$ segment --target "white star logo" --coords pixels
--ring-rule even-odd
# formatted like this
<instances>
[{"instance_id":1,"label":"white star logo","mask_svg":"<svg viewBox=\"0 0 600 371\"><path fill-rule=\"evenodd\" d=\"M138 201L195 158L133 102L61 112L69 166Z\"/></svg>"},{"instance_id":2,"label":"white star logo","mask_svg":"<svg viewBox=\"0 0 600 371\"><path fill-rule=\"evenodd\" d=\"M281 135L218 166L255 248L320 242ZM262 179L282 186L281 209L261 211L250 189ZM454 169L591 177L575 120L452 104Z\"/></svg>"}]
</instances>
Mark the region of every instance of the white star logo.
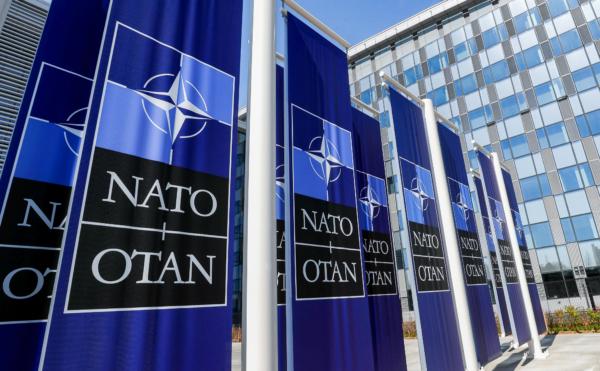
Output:
<instances>
[{"instance_id":1,"label":"white star logo","mask_svg":"<svg viewBox=\"0 0 600 371\"><path fill-rule=\"evenodd\" d=\"M343 165L338 151L334 143L324 136L313 138L309 145L309 149L307 153L309 155L312 168L319 177L327 182L327 184L337 181L341 174L341 168Z\"/></svg>"},{"instance_id":2,"label":"white star logo","mask_svg":"<svg viewBox=\"0 0 600 371\"><path fill-rule=\"evenodd\" d=\"M85 119L85 114L87 110L87 107L85 107L77 110L70 114L67 118L64 123L53 123L60 127L64 130L63 136L66 144L68 148L75 156L79 156L78 148L80 144L76 143L72 143L71 137L66 134L69 133L77 137L77 138L81 138L83 134L84 123Z\"/></svg>"},{"instance_id":3,"label":"white star logo","mask_svg":"<svg viewBox=\"0 0 600 371\"><path fill-rule=\"evenodd\" d=\"M422 181L419 177L415 177L412 181L410 190L413 195L419 199L420 205L420 210L423 211L427 210L428 206L428 202L431 198L425 191Z\"/></svg>"},{"instance_id":4,"label":"white star logo","mask_svg":"<svg viewBox=\"0 0 600 371\"><path fill-rule=\"evenodd\" d=\"M376 196L375 192L372 187L366 185L361 191L361 196L359 200L363 208L363 210L367 215L371 223L379 215L380 209L382 205L378 200Z\"/></svg>"},{"instance_id":5,"label":"white star logo","mask_svg":"<svg viewBox=\"0 0 600 371\"><path fill-rule=\"evenodd\" d=\"M459 192L457 196L457 200L456 205L460 208L461 212L463 215L464 220L467 221L469 218L468 210L470 210L469 205L466 203L464 198L462 192Z\"/></svg>"},{"instance_id":6,"label":"white star logo","mask_svg":"<svg viewBox=\"0 0 600 371\"><path fill-rule=\"evenodd\" d=\"M177 75L169 73L156 75L148 79L144 85L144 89L136 90L136 93L143 98L141 103L148 120L160 131L170 136L171 140L171 144L170 163L172 163L173 147L177 139L186 139L194 137L198 135L205 129L207 122L215 119L207 112L208 108L205 99L193 83L183 78L180 71ZM155 108L163 111L167 121L167 128L163 127L153 119L152 115L148 111L146 103L150 104ZM173 79L168 91L153 91L148 89L152 84L166 78ZM185 124L190 121L199 121L204 123L193 133L188 135L180 135L181 131Z\"/></svg>"}]
</instances>

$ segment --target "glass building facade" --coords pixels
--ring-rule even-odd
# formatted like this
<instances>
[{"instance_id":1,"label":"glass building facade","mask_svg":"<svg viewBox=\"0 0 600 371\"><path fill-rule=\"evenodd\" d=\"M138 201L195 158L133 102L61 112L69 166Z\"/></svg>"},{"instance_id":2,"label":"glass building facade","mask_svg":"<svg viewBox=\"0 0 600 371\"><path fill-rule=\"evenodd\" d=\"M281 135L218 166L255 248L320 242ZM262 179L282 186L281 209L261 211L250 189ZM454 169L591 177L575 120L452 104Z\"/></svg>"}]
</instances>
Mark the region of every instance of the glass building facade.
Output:
<instances>
[{"instance_id":1,"label":"glass building facade","mask_svg":"<svg viewBox=\"0 0 600 371\"><path fill-rule=\"evenodd\" d=\"M586 308L600 305L600 65L600 0L546 0L462 1L442 2L349 49L349 72L352 95L379 110L382 132L387 142L383 143L390 203L396 209L397 217L392 216L395 243L400 266L405 266L407 235L402 206L391 124L386 90L381 88L380 71L386 72L418 97L431 99L439 112L457 125L462 131L465 162L473 168L478 167L472 141L498 153L512 174L541 298L545 310L552 310L569 305ZM410 285L404 278L400 281L405 308L409 307Z\"/></svg>"}]
</instances>

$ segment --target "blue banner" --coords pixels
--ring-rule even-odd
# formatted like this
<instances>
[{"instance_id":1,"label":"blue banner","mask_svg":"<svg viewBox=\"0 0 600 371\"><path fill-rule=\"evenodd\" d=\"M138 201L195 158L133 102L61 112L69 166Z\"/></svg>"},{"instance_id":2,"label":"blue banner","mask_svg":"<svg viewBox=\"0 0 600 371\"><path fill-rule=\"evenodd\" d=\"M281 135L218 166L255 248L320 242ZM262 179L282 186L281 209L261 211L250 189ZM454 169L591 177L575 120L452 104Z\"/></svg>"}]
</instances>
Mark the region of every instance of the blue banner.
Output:
<instances>
[{"instance_id":1,"label":"blue banner","mask_svg":"<svg viewBox=\"0 0 600 371\"><path fill-rule=\"evenodd\" d=\"M278 334L278 366L279 371L286 371L286 320L285 313L286 309L285 305L286 301L285 262L285 169L284 159L285 157L284 128L284 93L284 68L278 65L276 67L276 167L275 171L276 181L275 195L276 205L276 248L277 270L277 300Z\"/></svg>"},{"instance_id":2,"label":"blue banner","mask_svg":"<svg viewBox=\"0 0 600 371\"><path fill-rule=\"evenodd\" d=\"M353 108L353 144L355 163L356 189L359 206L359 223L365 267L367 294L369 298L370 320L372 329L373 351L376 371L403 370L407 369L404 347L402 315L397 285L395 254L391 232L383 154L381 150L381 135L378 121Z\"/></svg>"},{"instance_id":3,"label":"blue banner","mask_svg":"<svg viewBox=\"0 0 600 371\"><path fill-rule=\"evenodd\" d=\"M287 17L288 82L289 120L290 126L287 153L290 165L289 192L288 199L290 207L289 217L291 228L286 233L291 268L287 272L288 285L291 289L287 294L287 346L288 368L296 371L343 370L369 371L374 369L369 312L358 223L352 129L352 113L350 103L346 53L320 35L290 13Z\"/></svg>"},{"instance_id":4,"label":"blue banner","mask_svg":"<svg viewBox=\"0 0 600 371\"><path fill-rule=\"evenodd\" d=\"M390 87L390 100L403 189L410 245L410 250L417 294L416 311L418 315L418 329L420 329L426 365L421 365L423 369L436 370L464 370L457 322L457 317L450 288L445 248L441 234L437 203L431 171L431 163L422 109Z\"/></svg>"},{"instance_id":5,"label":"blue banner","mask_svg":"<svg viewBox=\"0 0 600 371\"><path fill-rule=\"evenodd\" d=\"M171 0L144 2L142 10L138 0L112 0L110 7L90 108L89 117L58 276L57 290L53 302L42 355L42 369L47 370L190 370L194 369L229 370L231 366L231 274L232 270L234 177L237 128L237 93L240 53L242 0L189 1Z\"/></svg>"},{"instance_id":6,"label":"blue banner","mask_svg":"<svg viewBox=\"0 0 600 371\"><path fill-rule=\"evenodd\" d=\"M98 55L109 0L79 1L53 0L23 98L0 183L0 280L2 287L0 294L0 358L3 368L14 370L37 370L55 277L70 198L72 184L92 86L92 80Z\"/></svg>"},{"instance_id":7,"label":"blue banner","mask_svg":"<svg viewBox=\"0 0 600 371\"><path fill-rule=\"evenodd\" d=\"M538 334L542 334L546 332L545 320L538 292L531 261L527 245L521 217L519 211L512 179L509 172L502 168L502 173L508 196L511 211L516 231L517 240L526 277L529 293L533 308Z\"/></svg>"},{"instance_id":8,"label":"blue banner","mask_svg":"<svg viewBox=\"0 0 600 371\"><path fill-rule=\"evenodd\" d=\"M504 334L508 335L512 334L509 315L506 303L504 287L500 269L497 256L496 244L495 244L492 232L486 204L485 194L480 176L473 176L473 180L475 185L482 218L482 221L485 231L486 246L489 253L494 282L496 302L500 318L498 318Z\"/></svg>"},{"instance_id":9,"label":"blue banner","mask_svg":"<svg viewBox=\"0 0 600 371\"><path fill-rule=\"evenodd\" d=\"M459 251L461 256L469 308L476 348L477 357L480 364L484 365L501 355L500 346L490 292L488 285L486 270L479 238L472 199L459 135L440 123L438 128L443 159L447 177L455 227L457 232Z\"/></svg>"},{"instance_id":10,"label":"blue banner","mask_svg":"<svg viewBox=\"0 0 600 371\"><path fill-rule=\"evenodd\" d=\"M478 151L478 158L487 196L489 210L488 211L498 247L499 258L498 262L507 293L507 304L511 321L512 333L516 344L519 345L526 343L532 338L528 327L524 304L518 279L514 257L509 238L506 217L500 197L499 184L494 171L494 166L491 159L487 157L484 153Z\"/></svg>"}]
</instances>

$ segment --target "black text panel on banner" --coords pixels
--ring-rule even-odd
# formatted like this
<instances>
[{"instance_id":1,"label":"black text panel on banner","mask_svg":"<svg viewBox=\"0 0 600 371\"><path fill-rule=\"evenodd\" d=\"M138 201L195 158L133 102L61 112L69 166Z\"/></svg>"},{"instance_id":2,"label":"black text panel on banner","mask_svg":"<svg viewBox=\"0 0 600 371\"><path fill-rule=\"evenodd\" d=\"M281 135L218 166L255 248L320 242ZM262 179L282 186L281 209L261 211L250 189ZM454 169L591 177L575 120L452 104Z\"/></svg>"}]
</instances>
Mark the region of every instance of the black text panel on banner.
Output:
<instances>
[{"instance_id":1,"label":"black text panel on banner","mask_svg":"<svg viewBox=\"0 0 600 371\"><path fill-rule=\"evenodd\" d=\"M478 159L483 180L483 186L486 196L489 217L492 233L495 237L497 248L497 261L504 288L504 294L508 311L513 337L517 346L527 342L532 338L528 327L524 304L518 280L516 265L510 243L507 224L503 206L500 196L500 192L494 169L493 161L484 153L478 150Z\"/></svg>"},{"instance_id":2,"label":"black text panel on banner","mask_svg":"<svg viewBox=\"0 0 600 371\"><path fill-rule=\"evenodd\" d=\"M538 334L542 334L546 332L545 320L536 284L532 265L529 252L527 246L522 220L518 208L513 182L509 172L502 168L502 174L509 201L509 204L513 220L519 249L526 276L528 290L531 298Z\"/></svg>"},{"instance_id":3,"label":"black text panel on banner","mask_svg":"<svg viewBox=\"0 0 600 371\"><path fill-rule=\"evenodd\" d=\"M42 364L44 370L84 369L89 370L156 370L229 369L231 364L231 290L233 219L232 213L237 129L237 94L240 52L242 2L238 0L189 1L179 0L160 0L141 3L135 0L111 0L110 8L91 103L88 123L59 272L57 289L46 334Z\"/></svg>"},{"instance_id":4,"label":"black text panel on banner","mask_svg":"<svg viewBox=\"0 0 600 371\"><path fill-rule=\"evenodd\" d=\"M496 305L498 309L498 319L502 327L501 329L505 336L512 334L504 287L503 280L503 275L500 270L495 240L492 233L489 215L487 210L485 194L480 176L478 175L473 175L473 181L475 186L482 219L482 222L485 233L485 248L488 249L494 282L493 283L495 290Z\"/></svg>"},{"instance_id":5,"label":"black text panel on banner","mask_svg":"<svg viewBox=\"0 0 600 371\"><path fill-rule=\"evenodd\" d=\"M390 99L404 198L408 228L410 250L416 293L417 318L426 365L421 366L430 370L460 370L464 369L456 315L449 281L445 245L441 236L437 203L431 170L431 163L422 109L390 87Z\"/></svg>"},{"instance_id":6,"label":"black text panel on banner","mask_svg":"<svg viewBox=\"0 0 600 371\"><path fill-rule=\"evenodd\" d=\"M353 155L352 113L350 104L346 54L289 12L287 16L287 73L289 136L286 140L286 163L290 164L289 192L287 196L290 212L288 217L292 227L286 230L292 268L287 272L288 286L292 289L287 294L287 329L288 369L298 371L339 370L374 371L368 297L365 286L364 263L361 247L355 184L355 167Z\"/></svg>"},{"instance_id":7,"label":"black text panel on banner","mask_svg":"<svg viewBox=\"0 0 600 371\"><path fill-rule=\"evenodd\" d=\"M379 121L353 108L353 146L356 170L355 174L359 216L359 223L365 267L366 284L369 301L370 322L372 329L373 351L376 371L407 370L404 346L402 316L397 284L396 254L392 240L383 154L381 148L381 135Z\"/></svg>"},{"instance_id":8,"label":"black text panel on banner","mask_svg":"<svg viewBox=\"0 0 600 371\"><path fill-rule=\"evenodd\" d=\"M501 355L500 346L496 324L483 256L477 228L474 209L459 135L444 125L438 123L438 128L443 159L447 177L454 222L457 234L458 242L466 288L467 297L476 349L477 357L480 364L484 365Z\"/></svg>"},{"instance_id":9,"label":"black text panel on banner","mask_svg":"<svg viewBox=\"0 0 600 371\"><path fill-rule=\"evenodd\" d=\"M109 0L70 1L66 0L54 0L51 5L15 126L11 144L0 182L0 270L0 358L3 369L37 370L49 310L73 181L92 85Z\"/></svg>"}]
</instances>

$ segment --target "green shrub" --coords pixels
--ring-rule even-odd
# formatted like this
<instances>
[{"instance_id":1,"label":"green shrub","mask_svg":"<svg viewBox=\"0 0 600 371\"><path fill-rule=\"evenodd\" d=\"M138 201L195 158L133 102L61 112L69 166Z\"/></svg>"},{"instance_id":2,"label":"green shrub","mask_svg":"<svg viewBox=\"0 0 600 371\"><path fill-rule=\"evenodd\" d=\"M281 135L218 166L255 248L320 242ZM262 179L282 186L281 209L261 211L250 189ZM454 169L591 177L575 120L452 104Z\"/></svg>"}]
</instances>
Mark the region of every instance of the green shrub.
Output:
<instances>
[{"instance_id":1,"label":"green shrub","mask_svg":"<svg viewBox=\"0 0 600 371\"><path fill-rule=\"evenodd\" d=\"M564 307L564 310L559 310L546 314L548 332L554 334L562 332L576 332L580 333L585 332L600 332L600 311L591 309L587 310L582 310L572 306Z\"/></svg>"}]
</instances>

